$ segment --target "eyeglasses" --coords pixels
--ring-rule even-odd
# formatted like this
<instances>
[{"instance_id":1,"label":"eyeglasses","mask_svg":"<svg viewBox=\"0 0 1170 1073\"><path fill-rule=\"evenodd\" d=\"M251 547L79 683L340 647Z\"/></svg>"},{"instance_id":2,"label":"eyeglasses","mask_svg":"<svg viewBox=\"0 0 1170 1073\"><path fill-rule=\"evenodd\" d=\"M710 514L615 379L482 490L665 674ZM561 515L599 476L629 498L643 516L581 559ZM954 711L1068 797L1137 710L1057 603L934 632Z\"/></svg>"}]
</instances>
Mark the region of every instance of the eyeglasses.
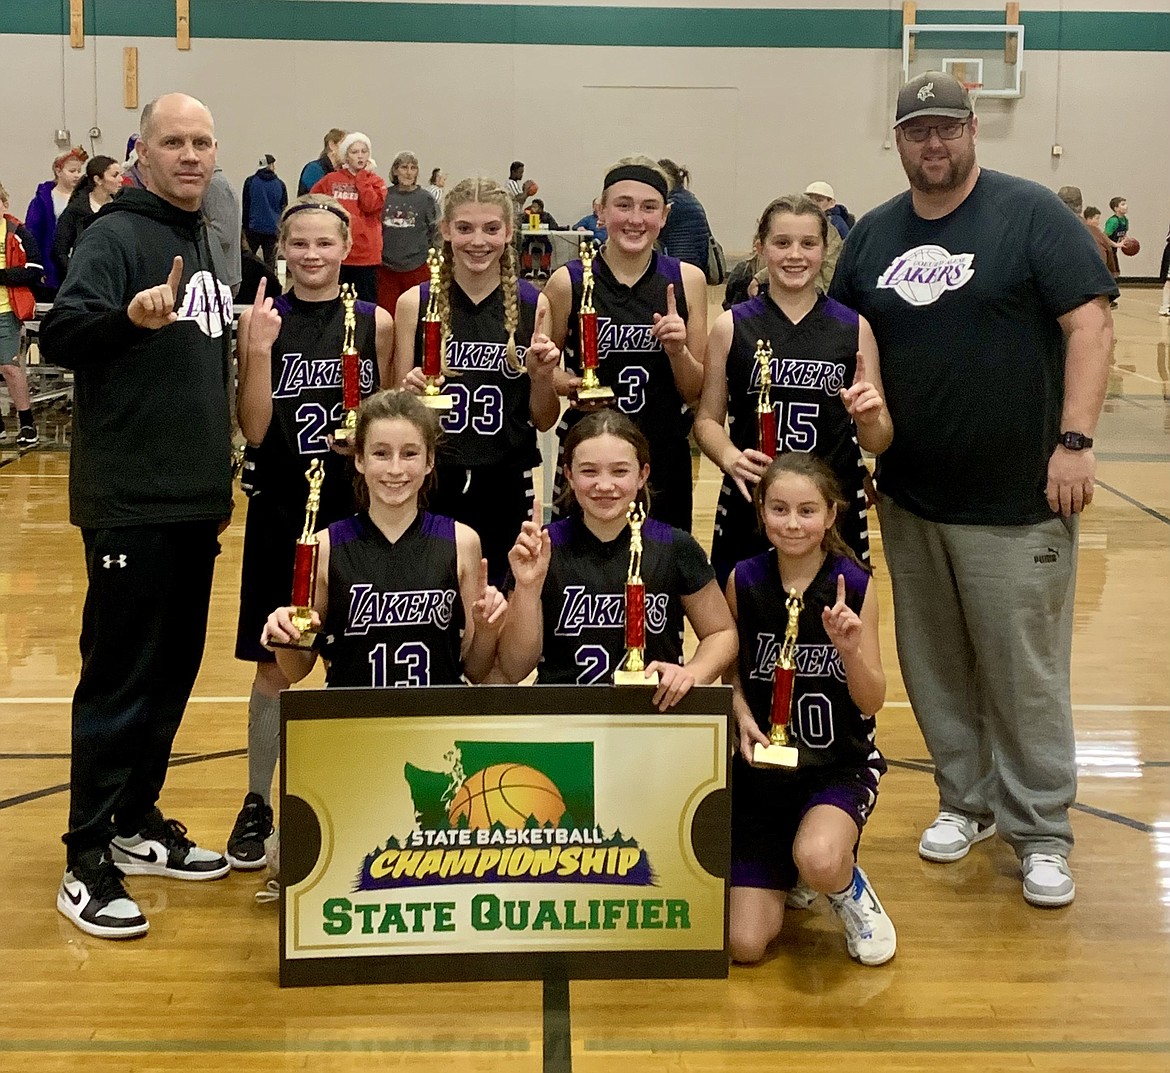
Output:
<instances>
[{"instance_id":1,"label":"eyeglasses","mask_svg":"<svg viewBox=\"0 0 1170 1073\"><path fill-rule=\"evenodd\" d=\"M962 136L968 121L950 121L938 124L907 126L902 128L903 137L908 141L914 143L924 143L929 139L931 132L935 132L941 141L949 141L956 140Z\"/></svg>"}]
</instances>

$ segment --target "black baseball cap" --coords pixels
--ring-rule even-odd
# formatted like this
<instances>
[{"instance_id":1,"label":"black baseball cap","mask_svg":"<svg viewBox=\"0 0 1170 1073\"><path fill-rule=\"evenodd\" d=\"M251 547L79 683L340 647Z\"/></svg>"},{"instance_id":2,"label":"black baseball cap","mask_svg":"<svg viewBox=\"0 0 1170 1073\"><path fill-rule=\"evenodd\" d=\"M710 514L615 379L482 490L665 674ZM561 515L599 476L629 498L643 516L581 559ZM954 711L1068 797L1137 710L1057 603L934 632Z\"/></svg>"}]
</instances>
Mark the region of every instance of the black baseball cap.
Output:
<instances>
[{"instance_id":1,"label":"black baseball cap","mask_svg":"<svg viewBox=\"0 0 1170 1073\"><path fill-rule=\"evenodd\" d=\"M935 71L928 71L909 81L900 89L897 100L895 127L919 116L935 116L956 119L969 119L974 112L969 94L962 84L949 74Z\"/></svg>"}]
</instances>

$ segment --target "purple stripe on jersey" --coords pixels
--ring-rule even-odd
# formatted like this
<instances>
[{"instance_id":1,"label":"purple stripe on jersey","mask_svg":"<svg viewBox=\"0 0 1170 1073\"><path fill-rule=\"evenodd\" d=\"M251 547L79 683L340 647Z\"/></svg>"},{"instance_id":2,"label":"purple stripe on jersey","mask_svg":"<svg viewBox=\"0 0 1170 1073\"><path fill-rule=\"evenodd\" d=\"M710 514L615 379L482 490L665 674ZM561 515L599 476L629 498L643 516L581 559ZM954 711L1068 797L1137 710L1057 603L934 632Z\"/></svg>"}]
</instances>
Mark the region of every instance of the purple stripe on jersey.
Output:
<instances>
[{"instance_id":1,"label":"purple stripe on jersey","mask_svg":"<svg viewBox=\"0 0 1170 1073\"><path fill-rule=\"evenodd\" d=\"M867 590L870 576L867 572L851 560L844 556L837 555L829 570L829 580L835 589L837 576L844 574L847 591L854 593L863 598Z\"/></svg>"},{"instance_id":2,"label":"purple stripe on jersey","mask_svg":"<svg viewBox=\"0 0 1170 1073\"><path fill-rule=\"evenodd\" d=\"M745 302L733 305L731 309L733 317L733 323L763 315L766 311L766 302L763 295L759 294Z\"/></svg>"},{"instance_id":3,"label":"purple stripe on jersey","mask_svg":"<svg viewBox=\"0 0 1170 1073\"><path fill-rule=\"evenodd\" d=\"M360 539L364 535L361 516L355 515L330 524L328 528L329 539L331 547L337 547L354 540Z\"/></svg>"},{"instance_id":4,"label":"purple stripe on jersey","mask_svg":"<svg viewBox=\"0 0 1170 1073\"><path fill-rule=\"evenodd\" d=\"M642 532L644 540L669 545L673 543L673 526L652 518L647 518L643 524Z\"/></svg>"},{"instance_id":5,"label":"purple stripe on jersey","mask_svg":"<svg viewBox=\"0 0 1170 1073\"><path fill-rule=\"evenodd\" d=\"M682 281L681 264L680 260L663 254L657 254L656 259L656 273L665 278L670 282L681 285Z\"/></svg>"},{"instance_id":6,"label":"purple stripe on jersey","mask_svg":"<svg viewBox=\"0 0 1170 1073\"><path fill-rule=\"evenodd\" d=\"M764 552L754 557L743 561L735 565L735 571L737 584L750 588L760 585L767 580L769 573L769 566L770 552Z\"/></svg>"},{"instance_id":7,"label":"purple stripe on jersey","mask_svg":"<svg viewBox=\"0 0 1170 1073\"><path fill-rule=\"evenodd\" d=\"M449 517L424 511L421 528L423 534L427 536L445 540L455 543L455 520Z\"/></svg>"},{"instance_id":8,"label":"purple stripe on jersey","mask_svg":"<svg viewBox=\"0 0 1170 1073\"><path fill-rule=\"evenodd\" d=\"M568 270L571 282L575 284L580 284L583 280L583 267L582 263L579 259L575 259L568 262L566 266Z\"/></svg>"},{"instance_id":9,"label":"purple stripe on jersey","mask_svg":"<svg viewBox=\"0 0 1170 1073\"><path fill-rule=\"evenodd\" d=\"M845 324L853 326L857 326L859 322L859 316L857 312L830 298L827 298L824 305L824 314Z\"/></svg>"},{"instance_id":10,"label":"purple stripe on jersey","mask_svg":"<svg viewBox=\"0 0 1170 1073\"><path fill-rule=\"evenodd\" d=\"M371 317L375 316L377 305L366 301L358 300L354 304L355 313Z\"/></svg>"},{"instance_id":11,"label":"purple stripe on jersey","mask_svg":"<svg viewBox=\"0 0 1170 1073\"><path fill-rule=\"evenodd\" d=\"M288 316L292 311L292 303L290 297L286 295L277 296L273 301L273 308L282 316Z\"/></svg>"},{"instance_id":12,"label":"purple stripe on jersey","mask_svg":"<svg viewBox=\"0 0 1170 1073\"><path fill-rule=\"evenodd\" d=\"M553 546L560 546L568 543L571 539L575 518L570 517L553 522L546 527L550 537L550 541Z\"/></svg>"},{"instance_id":13,"label":"purple stripe on jersey","mask_svg":"<svg viewBox=\"0 0 1170 1073\"><path fill-rule=\"evenodd\" d=\"M535 307L539 298L540 292L533 284L526 280L522 279L518 281L518 296L519 300L522 304Z\"/></svg>"}]
</instances>

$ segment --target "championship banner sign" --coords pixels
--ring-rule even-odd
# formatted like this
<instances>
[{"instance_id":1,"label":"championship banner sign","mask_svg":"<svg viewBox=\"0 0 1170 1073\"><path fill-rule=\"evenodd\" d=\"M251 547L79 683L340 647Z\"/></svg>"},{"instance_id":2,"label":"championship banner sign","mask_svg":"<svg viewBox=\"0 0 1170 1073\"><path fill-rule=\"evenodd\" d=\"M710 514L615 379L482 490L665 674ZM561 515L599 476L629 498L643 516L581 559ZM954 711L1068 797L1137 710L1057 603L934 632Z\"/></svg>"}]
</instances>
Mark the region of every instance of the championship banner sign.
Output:
<instances>
[{"instance_id":1,"label":"championship banner sign","mask_svg":"<svg viewBox=\"0 0 1170 1073\"><path fill-rule=\"evenodd\" d=\"M730 847L729 744L730 689L699 686L665 715L650 707L653 688L482 686L415 689L339 689L285 692L282 701L280 982L285 986L355 983L570 978L723 977L727 976L727 908Z\"/></svg>"}]
</instances>

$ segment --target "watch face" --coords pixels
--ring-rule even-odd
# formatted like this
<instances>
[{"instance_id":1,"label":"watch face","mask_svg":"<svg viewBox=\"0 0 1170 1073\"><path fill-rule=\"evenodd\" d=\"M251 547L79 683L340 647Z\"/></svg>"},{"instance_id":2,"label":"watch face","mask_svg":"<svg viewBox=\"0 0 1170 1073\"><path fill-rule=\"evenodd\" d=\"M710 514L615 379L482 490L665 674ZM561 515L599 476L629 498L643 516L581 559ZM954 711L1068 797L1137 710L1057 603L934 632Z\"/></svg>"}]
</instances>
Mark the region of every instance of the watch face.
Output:
<instances>
[{"instance_id":1,"label":"watch face","mask_svg":"<svg viewBox=\"0 0 1170 1073\"><path fill-rule=\"evenodd\" d=\"M1060 441L1062 445L1071 450L1079 450L1090 448L1093 442L1091 438L1087 437L1080 433L1076 432L1067 432L1062 434Z\"/></svg>"}]
</instances>

